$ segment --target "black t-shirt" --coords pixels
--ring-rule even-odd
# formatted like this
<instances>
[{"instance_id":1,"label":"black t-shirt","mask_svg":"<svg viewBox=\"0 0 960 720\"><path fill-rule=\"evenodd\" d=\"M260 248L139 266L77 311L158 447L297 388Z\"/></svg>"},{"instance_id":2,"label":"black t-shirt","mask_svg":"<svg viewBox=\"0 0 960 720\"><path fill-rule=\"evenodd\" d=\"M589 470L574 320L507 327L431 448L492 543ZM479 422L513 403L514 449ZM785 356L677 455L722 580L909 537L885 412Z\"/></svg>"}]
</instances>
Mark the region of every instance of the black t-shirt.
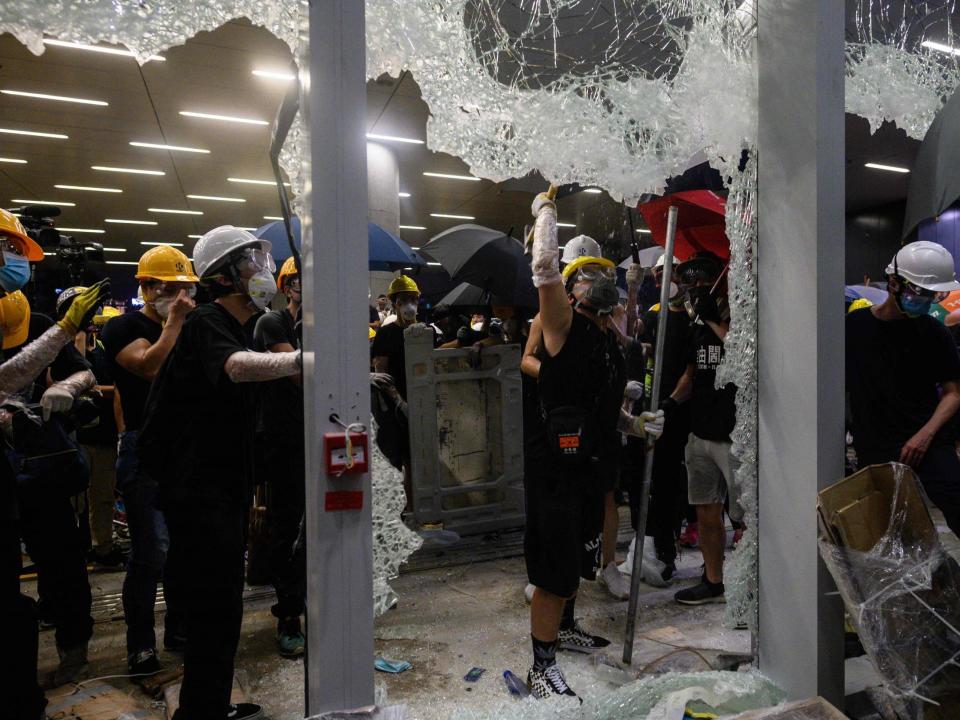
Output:
<instances>
[{"instance_id":1,"label":"black t-shirt","mask_svg":"<svg viewBox=\"0 0 960 720\"><path fill-rule=\"evenodd\" d=\"M860 456L897 455L900 449L933 415L940 398L938 385L945 381L960 381L960 358L950 333L934 318L927 316L911 319L884 321L877 319L868 307L846 315L846 389L850 396L855 449ZM933 444L952 444L956 436L955 426L948 422L934 439Z\"/></svg>"},{"instance_id":2,"label":"black t-shirt","mask_svg":"<svg viewBox=\"0 0 960 720\"><path fill-rule=\"evenodd\" d=\"M272 436L280 436L302 444L303 437L303 410L304 406L302 389L291 378L282 378L266 383L258 383L258 416L257 431ZM285 343L294 348L298 347L293 317L285 310L266 312L257 319L253 335L253 348L258 351L266 351L274 345Z\"/></svg>"},{"instance_id":3,"label":"black t-shirt","mask_svg":"<svg viewBox=\"0 0 960 720\"><path fill-rule=\"evenodd\" d=\"M145 406L151 382L127 370L117 363L116 358L119 353L134 341L143 338L152 346L158 341L163 329L161 324L149 318L142 312L136 311L123 314L110 320L104 328L102 339L106 353L108 368L115 381L115 385L120 394L120 400L126 431L139 430L143 424Z\"/></svg>"},{"instance_id":4,"label":"black t-shirt","mask_svg":"<svg viewBox=\"0 0 960 720\"><path fill-rule=\"evenodd\" d=\"M404 329L399 323L394 322L381 327L374 338L371 347L371 358L382 356L387 357L388 361L386 372L392 376L396 387L402 398L406 399L407 392L405 366Z\"/></svg>"},{"instance_id":5,"label":"black t-shirt","mask_svg":"<svg viewBox=\"0 0 960 720\"><path fill-rule=\"evenodd\" d=\"M175 345L154 381L148 397L144 423L140 431L137 447L139 465L159 482L162 506L207 499L248 504L252 493L254 432L256 422L254 396L256 383L234 383L225 373L224 364L231 355L248 349L243 326L220 304L212 302L198 307L188 315Z\"/></svg>"},{"instance_id":6,"label":"black t-shirt","mask_svg":"<svg viewBox=\"0 0 960 720\"><path fill-rule=\"evenodd\" d=\"M691 323L688 313L668 310L662 369L660 398L650 405L655 409L663 399L671 395L678 382L685 372L689 362ZM659 312L648 311L644 318L644 327L643 342L656 346L659 317Z\"/></svg>"},{"instance_id":7,"label":"black t-shirt","mask_svg":"<svg viewBox=\"0 0 960 720\"><path fill-rule=\"evenodd\" d=\"M696 365L693 377L691 411L691 432L701 439L724 442L729 442L736 420L736 387L732 382L719 389L715 387L716 371L724 356L724 344L708 325L693 325L691 332L687 355L688 363Z\"/></svg>"},{"instance_id":8,"label":"black t-shirt","mask_svg":"<svg viewBox=\"0 0 960 720\"><path fill-rule=\"evenodd\" d=\"M90 369L90 365L71 341L60 350L54 360L48 367L51 377L54 382L64 379L78 372ZM14 357L26 346L38 338L53 325L53 321L44 315L31 312L27 340L20 346L2 351L2 355L6 360ZM41 372L29 383L25 382L23 387L16 393L27 403L38 403L47 387L46 369Z\"/></svg>"},{"instance_id":9,"label":"black t-shirt","mask_svg":"<svg viewBox=\"0 0 960 720\"><path fill-rule=\"evenodd\" d=\"M373 305L369 305L369 322L372 323L376 322L380 322L380 316L378 310Z\"/></svg>"},{"instance_id":10,"label":"black t-shirt","mask_svg":"<svg viewBox=\"0 0 960 720\"><path fill-rule=\"evenodd\" d=\"M117 428L113 408L113 397L99 396L94 398L98 411L98 420L95 426L77 429L77 439L84 444L100 446L106 446L115 445L117 440ZM95 375L98 385L105 386L110 386L114 384L108 365L105 349L101 340L97 338L92 347L88 346L85 357Z\"/></svg>"}]
</instances>

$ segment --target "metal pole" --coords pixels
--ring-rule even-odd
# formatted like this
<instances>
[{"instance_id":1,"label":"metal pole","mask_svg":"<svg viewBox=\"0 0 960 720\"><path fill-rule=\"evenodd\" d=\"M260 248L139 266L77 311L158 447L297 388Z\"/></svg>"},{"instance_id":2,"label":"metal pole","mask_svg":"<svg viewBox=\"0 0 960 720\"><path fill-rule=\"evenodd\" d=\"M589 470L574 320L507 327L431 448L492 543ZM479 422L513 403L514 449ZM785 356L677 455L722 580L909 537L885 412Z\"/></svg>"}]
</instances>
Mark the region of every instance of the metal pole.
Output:
<instances>
[{"instance_id":1,"label":"metal pole","mask_svg":"<svg viewBox=\"0 0 960 720\"><path fill-rule=\"evenodd\" d=\"M652 478L654 458L654 440L648 439L647 443L635 541L633 564L626 631L623 654L623 662L629 665L632 660L634 637L638 607L646 524L649 504L649 494ZM678 210L676 206L670 206L668 213L668 221L664 252L663 282L661 287L657 337L654 358L654 369L651 410L655 410L652 404L658 402L660 395L665 338L669 311L670 289L673 266L673 258Z\"/></svg>"}]
</instances>

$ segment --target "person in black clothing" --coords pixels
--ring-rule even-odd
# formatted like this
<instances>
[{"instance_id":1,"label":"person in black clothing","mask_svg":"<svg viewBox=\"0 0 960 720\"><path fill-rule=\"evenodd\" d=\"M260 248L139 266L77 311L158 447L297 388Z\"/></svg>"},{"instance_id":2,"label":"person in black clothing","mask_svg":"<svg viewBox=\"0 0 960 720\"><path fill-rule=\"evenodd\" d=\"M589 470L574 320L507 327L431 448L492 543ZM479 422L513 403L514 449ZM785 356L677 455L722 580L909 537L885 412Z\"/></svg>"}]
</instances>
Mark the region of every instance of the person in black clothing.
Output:
<instances>
[{"instance_id":1,"label":"person in black clothing","mask_svg":"<svg viewBox=\"0 0 960 720\"><path fill-rule=\"evenodd\" d=\"M305 547L297 542L300 525L305 511L304 408L302 389L299 374L265 383L259 401L256 446L261 454L260 465L265 471L267 487L265 546L277 599L270 611L278 618L277 641L280 654L285 657L298 657L304 654L305 639L301 629L300 616L305 611ZM282 310L265 312L257 321L254 332L254 349L260 352L289 353L300 347L295 324L301 303L300 279L293 258L288 258L278 274L277 285L287 298L287 307Z\"/></svg>"},{"instance_id":2,"label":"person in black clothing","mask_svg":"<svg viewBox=\"0 0 960 720\"><path fill-rule=\"evenodd\" d=\"M160 502L170 535L169 564L176 570L170 581L182 599L186 625L185 669L176 720L250 719L262 717L261 707L251 703L230 706L235 656L242 622L244 574L249 509L252 498L256 415L255 384L300 374L301 352L260 353L249 350L245 328L258 311L265 309L276 292L270 243L234 226L221 226L206 233L195 245L194 260L197 273L213 301L199 306L188 315L175 345L151 387L137 449L140 466L159 482Z\"/></svg>"},{"instance_id":3,"label":"person in black clothing","mask_svg":"<svg viewBox=\"0 0 960 720\"><path fill-rule=\"evenodd\" d=\"M960 535L960 464L956 451L957 429L951 421L960 407L960 357L948 330L927 313L940 294L960 288L955 276L953 257L944 247L923 240L902 247L886 269L889 294L884 303L846 315L846 386L852 414L852 433L859 466L898 461L914 468L930 500L943 512L947 525L956 535Z\"/></svg>"},{"instance_id":4,"label":"person in black clothing","mask_svg":"<svg viewBox=\"0 0 960 720\"><path fill-rule=\"evenodd\" d=\"M626 379L623 358L608 319L619 298L614 282L614 264L604 258L584 256L571 261L560 276L555 204L545 193L534 199L535 226L532 265L534 284L538 288L543 349L538 371L538 386L543 422L530 426L525 455L525 483L527 523L524 545L529 583L535 586L531 606L531 634L534 662L527 679L532 695L542 699L557 695L575 696L555 662L557 647L588 653L610 644L604 639L587 633L574 618L574 601L580 578L594 579L599 559L605 485L602 475L616 459L621 431L659 433L658 417L649 413L636 418L620 411Z\"/></svg>"},{"instance_id":5,"label":"person in black clothing","mask_svg":"<svg viewBox=\"0 0 960 720\"><path fill-rule=\"evenodd\" d=\"M144 299L143 309L116 317L105 326L102 336L109 369L119 393L123 424L119 437L115 484L125 503L131 544L128 564L122 592L125 622L128 670L133 674L152 673L160 669L154 628L156 592L159 580L164 579L165 619L164 645L167 650L178 651L184 647L184 620L176 593L169 581L166 565L169 542L168 529L158 505L158 479L139 466L136 446L138 435L144 423L146 402L151 383L174 346L188 314L194 307L193 296L197 279L187 257L175 247L163 245L153 247L140 257L136 274Z\"/></svg>"}]
</instances>

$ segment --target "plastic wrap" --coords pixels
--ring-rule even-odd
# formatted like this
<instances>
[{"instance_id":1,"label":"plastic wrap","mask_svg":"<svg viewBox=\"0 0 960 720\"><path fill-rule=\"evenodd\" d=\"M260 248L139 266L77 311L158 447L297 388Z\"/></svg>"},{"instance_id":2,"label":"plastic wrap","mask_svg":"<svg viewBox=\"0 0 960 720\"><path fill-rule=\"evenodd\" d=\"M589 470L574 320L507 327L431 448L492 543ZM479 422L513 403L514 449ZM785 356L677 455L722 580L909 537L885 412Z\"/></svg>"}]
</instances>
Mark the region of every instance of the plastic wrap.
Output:
<instances>
[{"instance_id":1,"label":"plastic wrap","mask_svg":"<svg viewBox=\"0 0 960 720\"><path fill-rule=\"evenodd\" d=\"M535 223L531 265L534 286L538 288L546 285L563 283L559 268L559 251L557 239L557 218L555 206L551 203L544 206L538 210Z\"/></svg>"},{"instance_id":2,"label":"plastic wrap","mask_svg":"<svg viewBox=\"0 0 960 720\"><path fill-rule=\"evenodd\" d=\"M58 325L54 325L44 332L40 337L26 345L12 358L0 364L0 403L29 384L38 374L51 364L63 347L73 340L73 336Z\"/></svg>"},{"instance_id":3,"label":"plastic wrap","mask_svg":"<svg viewBox=\"0 0 960 720\"><path fill-rule=\"evenodd\" d=\"M225 363L224 370L232 382L259 382L273 380L298 374L301 368L301 357L300 350L290 352L274 353L264 352L242 351L232 354Z\"/></svg>"},{"instance_id":4,"label":"plastic wrap","mask_svg":"<svg viewBox=\"0 0 960 720\"><path fill-rule=\"evenodd\" d=\"M926 510L912 506L924 503L922 492L914 476L902 465L894 464L892 501L889 506L889 521L881 537L869 550L861 551L835 544L832 538L820 537L820 552L836 584L850 618L888 691L909 708L910 717L923 718L923 704L960 688L960 567L945 551ZM907 487L907 482L916 487L918 493Z\"/></svg>"}]
</instances>

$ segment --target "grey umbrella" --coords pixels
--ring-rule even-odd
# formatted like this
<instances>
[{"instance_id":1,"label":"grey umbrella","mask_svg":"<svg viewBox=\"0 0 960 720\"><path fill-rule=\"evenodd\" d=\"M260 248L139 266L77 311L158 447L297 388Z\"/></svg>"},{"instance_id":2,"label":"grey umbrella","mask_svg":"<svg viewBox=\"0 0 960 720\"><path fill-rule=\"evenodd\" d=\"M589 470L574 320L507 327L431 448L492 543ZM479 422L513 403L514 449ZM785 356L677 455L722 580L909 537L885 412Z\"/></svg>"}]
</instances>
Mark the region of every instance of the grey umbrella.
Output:
<instances>
[{"instance_id":1,"label":"grey umbrella","mask_svg":"<svg viewBox=\"0 0 960 720\"><path fill-rule=\"evenodd\" d=\"M956 92L940 111L931 125L919 149L909 183L908 197L902 237L906 238L923 220L938 216L960 198L960 99L960 92Z\"/></svg>"}]
</instances>

